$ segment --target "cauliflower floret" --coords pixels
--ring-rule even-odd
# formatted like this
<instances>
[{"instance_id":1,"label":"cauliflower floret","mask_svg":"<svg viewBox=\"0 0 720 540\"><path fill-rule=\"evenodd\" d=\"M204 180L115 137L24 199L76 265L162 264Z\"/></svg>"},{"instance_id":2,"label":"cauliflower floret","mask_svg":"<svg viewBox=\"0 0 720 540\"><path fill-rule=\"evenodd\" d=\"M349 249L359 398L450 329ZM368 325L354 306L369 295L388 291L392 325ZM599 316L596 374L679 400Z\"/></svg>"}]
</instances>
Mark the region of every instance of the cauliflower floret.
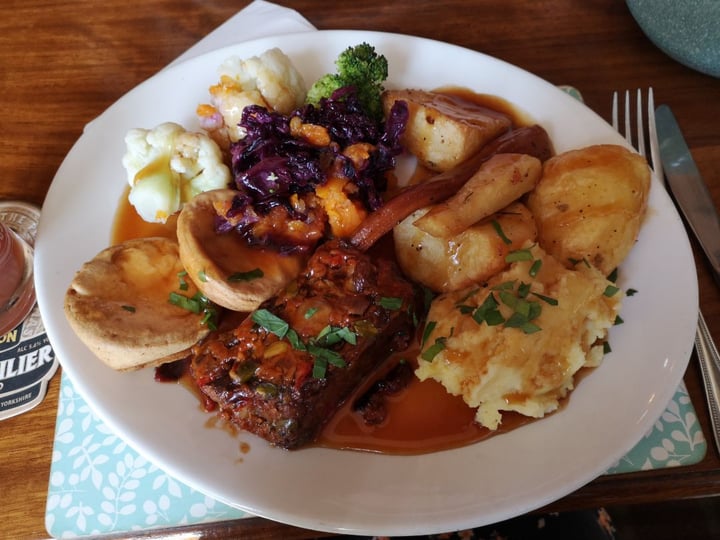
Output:
<instances>
[{"instance_id":1,"label":"cauliflower floret","mask_svg":"<svg viewBox=\"0 0 720 540\"><path fill-rule=\"evenodd\" d=\"M181 125L167 121L150 130L141 128L131 129L125 136L126 152L122 160L130 187L129 200L144 221L163 223L185 203L201 192L228 187L231 179L229 168L224 164L221 149L207 134L187 131Z\"/></svg>"},{"instance_id":2,"label":"cauliflower floret","mask_svg":"<svg viewBox=\"0 0 720 540\"><path fill-rule=\"evenodd\" d=\"M197 113L204 128L209 131L214 140L224 149L231 143L244 137L244 132L238 125L241 119L243 109L248 105L255 104L286 114L303 104L306 96L306 86L302 76L289 59L280 49L274 48L266 51L260 55L245 59L234 56L226 59L219 68L220 78L219 83L210 87L210 104L203 104L198 107Z\"/></svg>"}]
</instances>

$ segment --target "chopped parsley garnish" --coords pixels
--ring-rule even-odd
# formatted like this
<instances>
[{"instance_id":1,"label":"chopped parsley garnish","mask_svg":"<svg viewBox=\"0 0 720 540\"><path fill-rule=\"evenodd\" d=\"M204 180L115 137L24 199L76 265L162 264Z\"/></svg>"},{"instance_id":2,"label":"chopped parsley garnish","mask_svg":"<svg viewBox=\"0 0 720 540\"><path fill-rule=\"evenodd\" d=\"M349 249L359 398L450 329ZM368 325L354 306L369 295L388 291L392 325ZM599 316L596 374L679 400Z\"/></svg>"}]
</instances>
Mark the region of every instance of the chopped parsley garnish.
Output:
<instances>
[{"instance_id":1,"label":"chopped parsley garnish","mask_svg":"<svg viewBox=\"0 0 720 540\"><path fill-rule=\"evenodd\" d=\"M558 304L558 300L554 298L534 292L531 292L532 295L552 306L557 306Z\"/></svg>"},{"instance_id":2,"label":"chopped parsley garnish","mask_svg":"<svg viewBox=\"0 0 720 540\"><path fill-rule=\"evenodd\" d=\"M530 317L523 314L519 312L514 312L511 316L505 323L504 326L510 328L517 328L521 330L526 334L530 334L541 330L541 328L535 324L530 321Z\"/></svg>"},{"instance_id":3,"label":"chopped parsley garnish","mask_svg":"<svg viewBox=\"0 0 720 540\"><path fill-rule=\"evenodd\" d=\"M465 301L475 294L478 290L473 290L454 306L463 314L470 314L479 325L484 323L490 326L502 325L508 328L517 328L528 334L542 330L534 321L542 314L542 304L531 298L536 298L549 305L554 306L558 305L557 299L535 292L531 290L532 283L528 283L521 281L511 280L494 285L482 304L476 308L466 304ZM508 256L513 262L532 260L532 253L528 248L512 252ZM535 275L540 268L542 260L536 259L531 266L531 275ZM513 311L508 317L504 316L500 309L503 305Z\"/></svg>"},{"instance_id":4,"label":"chopped parsley garnish","mask_svg":"<svg viewBox=\"0 0 720 540\"><path fill-rule=\"evenodd\" d=\"M501 302L512 309L516 309L517 304L520 300L520 297L515 295L514 293L506 290L500 290L499 293L499 297Z\"/></svg>"},{"instance_id":5,"label":"chopped parsley garnish","mask_svg":"<svg viewBox=\"0 0 720 540\"><path fill-rule=\"evenodd\" d=\"M314 358L313 373L313 377L317 379L321 379L325 377L328 364L341 368L346 366L345 360L340 354L335 351L321 347L308 343L307 350Z\"/></svg>"},{"instance_id":6,"label":"chopped parsley garnish","mask_svg":"<svg viewBox=\"0 0 720 540\"><path fill-rule=\"evenodd\" d=\"M356 334L346 327L337 327L328 325L322 329L315 339L315 342L324 346L331 346L343 341L344 341L352 345L357 345L357 338Z\"/></svg>"},{"instance_id":7,"label":"chopped parsley garnish","mask_svg":"<svg viewBox=\"0 0 720 540\"><path fill-rule=\"evenodd\" d=\"M290 328L287 333L285 337L290 343L293 348L300 351L308 351L304 343L300 337L294 329Z\"/></svg>"},{"instance_id":8,"label":"chopped parsley garnish","mask_svg":"<svg viewBox=\"0 0 720 540\"><path fill-rule=\"evenodd\" d=\"M255 323L269 332L275 334L278 338L283 339L287 334L290 328L288 323L268 310L266 309L258 309L252 313L251 318Z\"/></svg>"},{"instance_id":9,"label":"chopped parsley garnish","mask_svg":"<svg viewBox=\"0 0 720 540\"><path fill-rule=\"evenodd\" d=\"M480 306L473 312L472 317L478 324L482 324L483 321L489 326L493 326L504 323L505 319L499 311L499 304L495 298L494 294L490 294L485 300L481 306Z\"/></svg>"},{"instance_id":10,"label":"chopped parsley garnish","mask_svg":"<svg viewBox=\"0 0 720 540\"><path fill-rule=\"evenodd\" d=\"M466 304L456 304L455 307L459 310L461 314L467 314L471 313L476 309L474 306Z\"/></svg>"},{"instance_id":11,"label":"chopped parsley garnish","mask_svg":"<svg viewBox=\"0 0 720 540\"><path fill-rule=\"evenodd\" d=\"M201 324L204 324L212 328L214 328L214 319L215 315L212 311L208 310L206 310L201 320Z\"/></svg>"},{"instance_id":12,"label":"chopped parsley garnish","mask_svg":"<svg viewBox=\"0 0 720 540\"><path fill-rule=\"evenodd\" d=\"M538 259L533 262L533 263L530 269L529 270L529 275L532 277L536 277L540 270L542 266L542 259Z\"/></svg>"},{"instance_id":13,"label":"chopped parsley garnish","mask_svg":"<svg viewBox=\"0 0 720 540\"><path fill-rule=\"evenodd\" d=\"M191 312L203 315L201 323L206 325L212 330L217 329L217 324L219 317L219 312L216 305L211 302L206 296L199 292L191 297L186 296L176 292L169 293L169 302L174 305Z\"/></svg>"},{"instance_id":14,"label":"chopped parsley garnish","mask_svg":"<svg viewBox=\"0 0 720 540\"><path fill-rule=\"evenodd\" d=\"M227 279L228 282L245 282L250 281L261 278L265 275L260 268L255 268L255 269L248 271L232 273Z\"/></svg>"},{"instance_id":15,"label":"chopped parsley garnish","mask_svg":"<svg viewBox=\"0 0 720 540\"><path fill-rule=\"evenodd\" d=\"M312 308L310 308L305 312L304 317L306 320L311 318L318 310L318 308L314 307Z\"/></svg>"},{"instance_id":16,"label":"chopped parsley garnish","mask_svg":"<svg viewBox=\"0 0 720 540\"><path fill-rule=\"evenodd\" d=\"M179 272L177 275L179 279L179 289L183 291L184 291L188 290L189 286L188 282L185 279L188 275L187 271L182 270L184 271Z\"/></svg>"},{"instance_id":17,"label":"chopped parsley garnish","mask_svg":"<svg viewBox=\"0 0 720 540\"><path fill-rule=\"evenodd\" d=\"M569 258L569 261L572 266L576 266L578 264L582 262L586 267L590 268L591 266L589 262L584 258L581 259Z\"/></svg>"},{"instance_id":18,"label":"chopped parsley garnish","mask_svg":"<svg viewBox=\"0 0 720 540\"><path fill-rule=\"evenodd\" d=\"M618 293L620 290L617 286L613 285L608 285L605 290L603 294L607 297L611 297Z\"/></svg>"},{"instance_id":19,"label":"chopped parsley garnish","mask_svg":"<svg viewBox=\"0 0 720 540\"><path fill-rule=\"evenodd\" d=\"M492 289L496 291L511 290L513 290L515 286L515 281L506 281L494 286Z\"/></svg>"},{"instance_id":20,"label":"chopped parsley garnish","mask_svg":"<svg viewBox=\"0 0 720 540\"><path fill-rule=\"evenodd\" d=\"M445 349L445 344L446 338L440 337L435 340L434 344L429 347L421 353L421 358L426 361L432 361L441 351Z\"/></svg>"},{"instance_id":21,"label":"chopped parsley garnish","mask_svg":"<svg viewBox=\"0 0 720 540\"><path fill-rule=\"evenodd\" d=\"M521 249L512 251L506 255L505 260L508 263L533 260L533 255L529 249Z\"/></svg>"},{"instance_id":22,"label":"chopped parsley garnish","mask_svg":"<svg viewBox=\"0 0 720 540\"><path fill-rule=\"evenodd\" d=\"M259 309L252 313L251 318L257 325L281 339L286 339L295 350L306 352L313 357L313 377L321 379L325 377L328 365L339 367L346 367L345 359L336 351L329 348L342 342L357 345L357 335L350 328L328 325L321 330L316 337L304 342L295 330L291 328L286 321L266 309Z\"/></svg>"},{"instance_id":23,"label":"chopped parsley garnish","mask_svg":"<svg viewBox=\"0 0 720 540\"><path fill-rule=\"evenodd\" d=\"M421 345L424 346L427 341L429 337L432 333L437 325L437 321L428 321L425 327L421 341Z\"/></svg>"},{"instance_id":24,"label":"chopped parsley garnish","mask_svg":"<svg viewBox=\"0 0 720 540\"><path fill-rule=\"evenodd\" d=\"M393 297L382 297L379 301L379 305L384 308L390 310L397 310L401 308L403 302L401 298Z\"/></svg>"},{"instance_id":25,"label":"chopped parsley garnish","mask_svg":"<svg viewBox=\"0 0 720 540\"><path fill-rule=\"evenodd\" d=\"M529 283L521 282L519 286L518 287L517 294L519 298L526 298L530 292L530 290L531 284Z\"/></svg>"},{"instance_id":26,"label":"chopped parsley garnish","mask_svg":"<svg viewBox=\"0 0 720 540\"><path fill-rule=\"evenodd\" d=\"M129 312L134 313L136 312L136 308L134 306L128 305L121 305L122 309Z\"/></svg>"},{"instance_id":27,"label":"chopped parsley garnish","mask_svg":"<svg viewBox=\"0 0 720 540\"><path fill-rule=\"evenodd\" d=\"M174 292L170 292L169 299L170 303L181 308L193 313L200 314L201 308L199 300L193 297L188 297L181 294Z\"/></svg>"},{"instance_id":28,"label":"chopped parsley garnish","mask_svg":"<svg viewBox=\"0 0 720 540\"><path fill-rule=\"evenodd\" d=\"M497 220L492 220L491 224L496 232L503 242L507 245L511 244L512 242L505 234L500 224Z\"/></svg>"}]
</instances>

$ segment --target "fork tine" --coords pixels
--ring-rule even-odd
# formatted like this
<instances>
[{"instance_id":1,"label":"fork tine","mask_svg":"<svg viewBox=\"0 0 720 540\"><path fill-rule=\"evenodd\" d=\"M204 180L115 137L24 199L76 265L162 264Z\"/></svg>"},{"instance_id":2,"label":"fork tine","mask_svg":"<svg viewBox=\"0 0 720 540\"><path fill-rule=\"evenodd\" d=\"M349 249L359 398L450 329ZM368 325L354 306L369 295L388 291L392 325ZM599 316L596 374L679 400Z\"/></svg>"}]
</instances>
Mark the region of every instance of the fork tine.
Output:
<instances>
[{"instance_id":1,"label":"fork tine","mask_svg":"<svg viewBox=\"0 0 720 540\"><path fill-rule=\"evenodd\" d=\"M642 100L642 91L638 88L636 99L637 99L636 108L636 121L637 127L636 131L638 142L637 147L638 153L644 157L646 157L645 146L645 126L643 117Z\"/></svg>"},{"instance_id":2,"label":"fork tine","mask_svg":"<svg viewBox=\"0 0 720 540\"><path fill-rule=\"evenodd\" d=\"M651 86L648 91L648 118L649 136L652 167L658 179L663 183L665 182L662 163L660 158L658 137L657 135L655 114L654 97L653 89Z\"/></svg>"},{"instance_id":3,"label":"fork tine","mask_svg":"<svg viewBox=\"0 0 720 540\"><path fill-rule=\"evenodd\" d=\"M612 125L615 131L619 131L618 108L618 91L613 92L612 109Z\"/></svg>"},{"instance_id":4,"label":"fork tine","mask_svg":"<svg viewBox=\"0 0 720 540\"><path fill-rule=\"evenodd\" d=\"M624 108L624 119L625 127L624 131L626 140L632 147L633 145L632 132L630 118L630 95L628 90L625 91Z\"/></svg>"},{"instance_id":5,"label":"fork tine","mask_svg":"<svg viewBox=\"0 0 720 540\"><path fill-rule=\"evenodd\" d=\"M653 87L649 87L647 94L647 128L644 120L642 90L637 88L636 101L636 112L635 119L636 127L637 145L633 145L633 138L631 120L630 91L625 89L624 98L624 132L620 131L619 95L617 91L613 92L612 107L612 122L613 128L624 136L629 145L635 147L638 153L647 159L645 137L647 136L650 152L650 158L648 162L653 172L661 182L665 183L659 151L659 145L656 127L654 99Z\"/></svg>"}]
</instances>

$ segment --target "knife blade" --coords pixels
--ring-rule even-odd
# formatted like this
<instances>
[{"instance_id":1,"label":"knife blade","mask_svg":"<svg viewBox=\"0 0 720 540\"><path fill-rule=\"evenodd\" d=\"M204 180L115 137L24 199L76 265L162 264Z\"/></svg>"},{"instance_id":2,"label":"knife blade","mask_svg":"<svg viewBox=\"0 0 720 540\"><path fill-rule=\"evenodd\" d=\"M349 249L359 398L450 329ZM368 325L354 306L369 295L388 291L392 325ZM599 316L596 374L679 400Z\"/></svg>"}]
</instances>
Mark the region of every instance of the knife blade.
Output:
<instances>
[{"instance_id":1,"label":"knife blade","mask_svg":"<svg viewBox=\"0 0 720 540\"><path fill-rule=\"evenodd\" d=\"M693 159L680 128L670 108L666 105L661 105L656 109L655 116L661 159L668 185L680 209L704 251L712 267L716 279L720 284L720 218L709 191Z\"/></svg>"},{"instance_id":2,"label":"knife blade","mask_svg":"<svg viewBox=\"0 0 720 540\"><path fill-rule=\"evenodd\" d=\"M713 269L715 279L720 284L720 219L708 189L700 174L688 148L683 135L672 112L668 106L662 105L655 110L655 122L660 157L668 184L677 204L704 251ZM707 326L702 311L699 310L695 344L704 385L716 449L720 450L720 355Z\"/></svg>"}]
</instances>

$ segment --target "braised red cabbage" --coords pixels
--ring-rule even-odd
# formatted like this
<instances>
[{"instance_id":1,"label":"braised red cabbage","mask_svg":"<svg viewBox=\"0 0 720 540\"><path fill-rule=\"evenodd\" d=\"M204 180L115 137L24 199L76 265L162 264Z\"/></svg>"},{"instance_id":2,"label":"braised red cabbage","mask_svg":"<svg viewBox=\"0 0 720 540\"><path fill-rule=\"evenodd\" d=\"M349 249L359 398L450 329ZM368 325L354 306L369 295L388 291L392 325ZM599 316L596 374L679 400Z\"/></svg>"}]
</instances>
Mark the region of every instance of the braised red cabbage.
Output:
<instances>
[{"instance_id":1,"label":"braised red cabbage","mask_svg":"<svg viewBox=\"0 0 720 540\"><path fill-rule=\"evenodd\" d=\"M307 193L325 182L327 169L332 164L358 187L358 197L370 211L375 210L383 204L382 193L386 188L385 173L395 167L395 158L402 150L399 140L408 119L407 106L401 102L396 103L384 123L374 122L362 108L353 87L345 87L337 90L330 98L320 100L317 106L308 104L286 116L253 104L244 109L240 125L246 133L245 137L231 145L231 164L237 195L227 216L234 225L220 217L217 226L219 232L234 228L244 236L249 233L251 225L277 205L283 205L293 218L302 220L306 218L299 209L290 207L289 200L290 195ZM330 145L319 148L291 135L290 121L295 115L305 123L326 127L332 141ZM360 168L341 153L345 147L358 142L371 143L375 148L367 162Z\"/></svg>"}]
</instances>

